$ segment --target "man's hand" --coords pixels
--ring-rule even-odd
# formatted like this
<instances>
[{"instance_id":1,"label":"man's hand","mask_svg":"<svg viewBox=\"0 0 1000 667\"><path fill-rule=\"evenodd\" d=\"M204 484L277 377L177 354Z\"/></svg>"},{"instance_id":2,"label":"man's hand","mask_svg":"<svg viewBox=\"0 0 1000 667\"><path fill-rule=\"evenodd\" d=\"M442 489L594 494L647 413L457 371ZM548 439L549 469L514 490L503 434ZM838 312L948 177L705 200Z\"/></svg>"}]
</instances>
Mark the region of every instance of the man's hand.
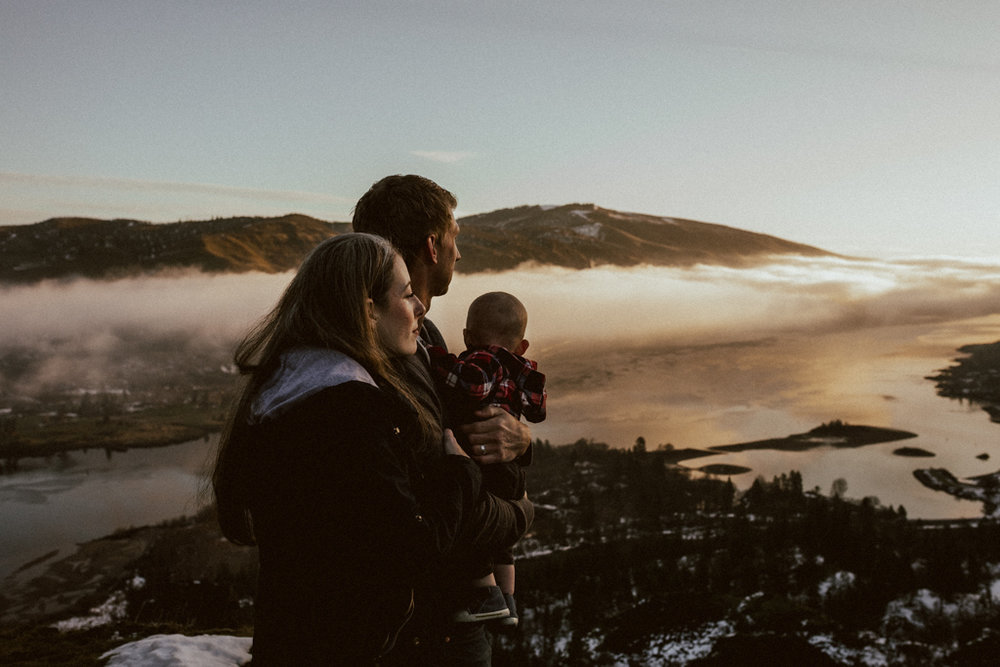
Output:
<instances>
[{"instance_id":1,"label":"man's hand","mask_svg":"<svg viewBox=\"0 0 1000 667\"><path fill-rule=\"evenodd\" d=\"M479 420L458 427L461 432L465 434L470 445L470 456L480 464L511 462L526 451L531 442L530 428L509 413L497 406L489 406L476 411L473 415Z\"/></svg>"}]
</instances>

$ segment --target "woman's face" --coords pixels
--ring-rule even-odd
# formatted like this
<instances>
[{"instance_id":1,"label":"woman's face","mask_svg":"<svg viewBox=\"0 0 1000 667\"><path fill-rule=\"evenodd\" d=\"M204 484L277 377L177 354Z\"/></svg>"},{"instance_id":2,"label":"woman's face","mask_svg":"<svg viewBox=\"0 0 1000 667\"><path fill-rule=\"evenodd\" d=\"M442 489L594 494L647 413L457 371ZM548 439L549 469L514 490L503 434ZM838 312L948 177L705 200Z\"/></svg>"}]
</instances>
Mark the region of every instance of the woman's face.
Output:
<instances>
[{"instance_id":1,"label":"woman's face","mask_svg":"<svg viewBox=\"0 0 1000 667\"><path fill-rule=\"evenodd\" d=\"M382 304L375 303L373 307L375 319L376 332L381 345L389 356L402 356L414 354L417 349L417 338L419 334L419 322L425 311L425 307L412 291L409 275L402 258L396 255L392 279Z\"/></svg>"}]
</instances>

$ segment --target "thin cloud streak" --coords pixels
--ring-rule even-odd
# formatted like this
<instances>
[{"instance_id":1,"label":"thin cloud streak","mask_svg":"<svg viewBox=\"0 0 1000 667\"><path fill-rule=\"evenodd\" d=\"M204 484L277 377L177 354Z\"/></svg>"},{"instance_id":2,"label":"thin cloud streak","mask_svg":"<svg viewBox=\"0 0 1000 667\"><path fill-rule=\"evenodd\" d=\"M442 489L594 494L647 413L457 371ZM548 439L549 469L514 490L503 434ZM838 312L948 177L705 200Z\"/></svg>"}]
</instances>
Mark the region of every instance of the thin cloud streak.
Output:
<instances>
[{"instance_id":1,"label":"thin cloud streak","mask_svg":"<svg viewBox=\"0 0 1000 667\"><path fill-rule=\"evenodd\" d=\"M474 156L474 153L465 151L411 151L412 155L435 162L450 164L458 163L466 160Z\"/></svg>"},{"instance_id":2,"label":"thin cloud streak","mask_svg":"<svg viewBox=\"0 0 1000 667\"><path fill-rule=\"evenodd\" d=\"M163 192L189 194L204 194L256 201L295 201L340 204L353 202L353 198L313 192L290 190L269 190L229 186L216 184L190 183L95 177L48 175L8 172L0 172L0 183L65 187L104 188L121 191Z\"/></svg>"}]
</instances>

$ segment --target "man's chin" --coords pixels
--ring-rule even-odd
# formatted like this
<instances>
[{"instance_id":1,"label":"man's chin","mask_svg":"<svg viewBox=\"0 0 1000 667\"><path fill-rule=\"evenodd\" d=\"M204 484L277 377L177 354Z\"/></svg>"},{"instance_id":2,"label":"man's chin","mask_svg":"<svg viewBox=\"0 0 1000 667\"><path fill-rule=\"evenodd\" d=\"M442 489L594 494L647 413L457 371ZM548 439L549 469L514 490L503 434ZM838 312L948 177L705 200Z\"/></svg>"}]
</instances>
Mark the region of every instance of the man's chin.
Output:
<instances>
[{"instance_id":1,"label":"man's chin","mask_svg":"<svg viewBox=\"0 0 1000 667\"><path fill-rule=\"evenodd\" d=\"M434 296L444 296L448 291L454 275L454 270L446 276L439 274L438 276L440 279L435 286L434 292Z\"/></svg>"}]
</instances>

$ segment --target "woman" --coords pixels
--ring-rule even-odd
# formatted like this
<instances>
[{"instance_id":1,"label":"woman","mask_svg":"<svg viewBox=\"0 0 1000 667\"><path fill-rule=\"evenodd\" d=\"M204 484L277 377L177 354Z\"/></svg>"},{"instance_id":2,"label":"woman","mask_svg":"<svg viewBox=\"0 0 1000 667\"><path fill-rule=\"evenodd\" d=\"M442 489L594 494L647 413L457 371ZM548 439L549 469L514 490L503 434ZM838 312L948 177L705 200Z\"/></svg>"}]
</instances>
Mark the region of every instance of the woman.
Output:
<instances>
[{"instance_id":1,"label":"woman","mask_svg":"<svg viewBox=\"0 0 1000 667\"><path fill-rule=\"evenodd\" d=\"M423 306L412 292L404 262L386 240L367 234L344 234L322 242L308 256L272 312L239 344L235 361L249 378L221 443L212 480L223 534L234 543L258 545L260 568L255 606L254 665L370 664L391 648L396 633L408 618L412 605L412 580L420 568L449 549L465 513L479 494L479 471L446 431L444 438L433 416L416 400L389 360L414 353Z\"/></svg>"}]
</instances>

